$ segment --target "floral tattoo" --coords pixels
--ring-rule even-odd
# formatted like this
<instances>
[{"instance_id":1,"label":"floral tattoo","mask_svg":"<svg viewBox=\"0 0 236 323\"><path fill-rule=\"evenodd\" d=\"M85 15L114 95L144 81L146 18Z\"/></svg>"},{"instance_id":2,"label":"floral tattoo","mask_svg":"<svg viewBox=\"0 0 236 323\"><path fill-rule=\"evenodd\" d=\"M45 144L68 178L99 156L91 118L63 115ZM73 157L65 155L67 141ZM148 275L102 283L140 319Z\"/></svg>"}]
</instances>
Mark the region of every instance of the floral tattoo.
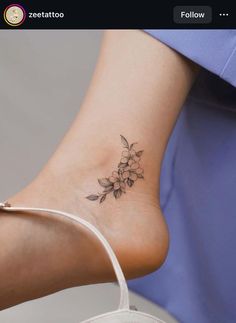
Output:
<instances>
[{"instance_id":1,"label":"floral tattoo","mask_svg":"<svg viewBox=\"0 0 236 323\"><path fill-rule=\"evenodd\" d=\"M107 194L112 193L116 199L121 197L122 193L126 193L126 186L132 187L134 183L137 179L144 179L143 173L144 173L143 169L140 166L140 160L144 150L136 151L134 148L137 143L135 142L129 145L128 141L124 136L120 135L122 144L124 148L120 161L118 165L118 171L113 171L111 176L109 177L98 179L98 183L103 187L103 193L93 194L85 197L91 201L99 200L100 203L104 202L106 198Z\"/></svg>"}]
</instances>

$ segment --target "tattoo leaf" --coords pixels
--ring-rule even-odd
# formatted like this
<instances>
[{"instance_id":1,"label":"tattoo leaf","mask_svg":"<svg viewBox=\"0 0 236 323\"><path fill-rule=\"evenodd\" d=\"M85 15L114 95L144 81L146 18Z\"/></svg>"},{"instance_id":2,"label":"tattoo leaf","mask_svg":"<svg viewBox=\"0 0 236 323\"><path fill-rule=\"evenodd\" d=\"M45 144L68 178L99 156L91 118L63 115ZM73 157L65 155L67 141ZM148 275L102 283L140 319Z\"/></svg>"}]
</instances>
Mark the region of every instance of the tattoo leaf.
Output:
<instances>
[{"instance_id":1,"label":"tattoo leaf","mask_svg":"<svg viewBox=\"0 0 236 323\"><path fill-rule=\"evenodd\" d=\"M122 144L123 144L123 147L129 149L129 146L128 142L124 136L120 135Z\"/></svg>"},{"instance_id":2,"label":"tattoo leaf","mask_svg":"<svg viewBox=\"0 0 236 323\"><path fill-rule=\"evenodd\" d=\"M116 199L120 197L122 194L122 193L121 189L117 189L119 190L115 190L113 193Z\"/></svg>"},{"instance_id":3,"label":"tattoo leaf","mask_svg":"<svg viewBox=\"0 0 236 323\"><path fill-rule=\"evenodd\" d=\"M97 195L90 195L85 198L89 199L90 201L94 201L98 199L100 197Z\"/></svg>"},{"instance_id":4,"label":"tattoo leaf","mask_svg":"<svg viewBox=\"0 0 236 323\"><path fill-rule=\"evenodd\" d=\"M127 183L129 187L132 187L134 183L134 181L129 178L128 177Z\"/></svg>"},{"instance_id":5,"label":"tattoo leaf","mask_svg":"<svg viewBox=\"0 0 236 323\"><path fill-rule=\"evenodd\" d=\"M139 151L136 153L137 158L138 157L141 157L143 153L143 150Z\"/></svg>"},{"instance_id":6,"label":"tattoo leaf","mask_svg":"<svg viewBox=\"0 0 236 323\"><path fill-rule=\"evenodd\" d=\"M105 201L106 197L106 194L102 195L102 197L100 198L100 202L98 203L103 203L101 202Z\"/></svg>"},{"instance_id":7,"label":"tattoo leaf","mask_svg":"<svg viewBox=\"0 0 236 323\"><path fill-rule=\"evenodd\" d=\"M132 149L135 144L137 144L137 142L135 142L130 145L130 151Z\"/></svg>"},{"instance_id":8,"label":"tattoo leaf","mask_svg":"<svg viewBox=\"0 0 236 323\"><path fill-rule=\"evenodd\" d=\"M144 179L144 176L141 174L137 174L137 177L141 179Z\"/></svg>"},{"instance_id":9,"label":"tattoo leaf","mask_svg":"<svg viewBox=\"0 0 236 323\"><path fill-rule=\"evenodd\" d=\"M101 178L103 179L98 179L99 184L104 187L107 187L111 185L111 183L108 178Z\"/></svg>"}]
</instances>

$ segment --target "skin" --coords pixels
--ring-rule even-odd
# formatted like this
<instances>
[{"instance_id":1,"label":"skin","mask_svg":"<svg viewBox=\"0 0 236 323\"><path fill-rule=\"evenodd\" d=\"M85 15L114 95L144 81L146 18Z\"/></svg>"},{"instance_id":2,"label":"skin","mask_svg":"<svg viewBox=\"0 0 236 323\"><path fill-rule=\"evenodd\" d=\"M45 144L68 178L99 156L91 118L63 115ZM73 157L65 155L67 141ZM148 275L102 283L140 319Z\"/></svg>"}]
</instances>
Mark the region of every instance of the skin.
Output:
<instances>
[{"instance_id":1,"label":"skin","mask_svg":"<svg viewBox=\"0 0 236 323\"><path fill-rule=\"evenodd\" d=\"M159 203L159 183L161 164L168 140L184 101L197 74L197 67L168 47L139 30L105 31L100 54L92 80L81 108L76 119L56 151L35 180L19 193L9 198L9 202L16 206L48 207L78 214L98 227L111 244L123 268L126 278L135 278L151 272L159 268L166 258L169 241L168 232ZM113 281L115 277L108 259L99 243L87 230L68 220L38 214L10 213L0 212L0 309L2 309L70 287L88 284ZM137 142L136 148L144 151L140 162L144 170L145 180L139 180L117 200L110 194L102 204L84 198L90 194L102 190L96 179L110 176L117 167L123 149L120 140L120 134L124 135L130 142Z\"/></svg>"}]
</instances>

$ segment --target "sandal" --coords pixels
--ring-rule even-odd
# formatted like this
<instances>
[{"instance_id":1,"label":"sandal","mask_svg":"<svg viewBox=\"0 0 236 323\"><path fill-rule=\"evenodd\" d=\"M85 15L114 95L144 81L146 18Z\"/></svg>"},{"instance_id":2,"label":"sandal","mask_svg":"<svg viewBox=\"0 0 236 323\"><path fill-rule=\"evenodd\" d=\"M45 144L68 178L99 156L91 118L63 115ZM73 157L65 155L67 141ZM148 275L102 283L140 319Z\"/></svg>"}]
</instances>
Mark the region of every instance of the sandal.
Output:
<instances>
[{"instance_id":1,"label":"sandal","mask_svg":"<svg viewBox=\"0 0 236 323\"><path fill-rule=\"evenodd\" d=\"M116 276L120 289L120 300L119 304L118 309L113 311L102 314L91 318L79 323L165 323L165 322L149 314L142 312L138 311L135 306L130 306L129 297L129 293L128 288L123 272L116 256L112 248L109 243L101 233L95 226L83 219L77 216L65 212L49 209L40 208L22 207L15 207L11 206L8 202L3 202L5 203L0 203L0 209L1 209L7 212L14 212L18 211L31 212L39 212L68 218L79 223L91 231L99 240L102 244L106 251L109 257L115 272Z\"/></svg>"}]
</instances>

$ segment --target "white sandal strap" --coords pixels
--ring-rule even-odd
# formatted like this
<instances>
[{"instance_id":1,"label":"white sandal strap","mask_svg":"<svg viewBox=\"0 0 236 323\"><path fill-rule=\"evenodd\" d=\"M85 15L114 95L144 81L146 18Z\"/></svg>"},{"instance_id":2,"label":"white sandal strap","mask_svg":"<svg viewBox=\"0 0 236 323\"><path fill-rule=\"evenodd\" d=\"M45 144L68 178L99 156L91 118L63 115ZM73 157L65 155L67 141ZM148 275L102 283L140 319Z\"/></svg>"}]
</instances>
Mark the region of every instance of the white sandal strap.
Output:
<instances>
[{"instance_id":1,"label":"white sandal strap","mask_svg":"<svg viewBox=\"0 0 236 323\"><path fill-rule=\"evenodd\" d=\"M3 203L0 203L0 209L7 211L15 212L19 211L41 212L66 217L79 223L84 226L92 232L99 240L102 244L106 251L109 257L115 272L120 289L120 298L119 309L129 309L129 293L126 281L123 272L116 256L111 246L107 240L95 226L83 219L79 217L72 214L56 210L50 209L39 208L23 207L13 207L7 202Z\"/></svg>"}]
</instances>

